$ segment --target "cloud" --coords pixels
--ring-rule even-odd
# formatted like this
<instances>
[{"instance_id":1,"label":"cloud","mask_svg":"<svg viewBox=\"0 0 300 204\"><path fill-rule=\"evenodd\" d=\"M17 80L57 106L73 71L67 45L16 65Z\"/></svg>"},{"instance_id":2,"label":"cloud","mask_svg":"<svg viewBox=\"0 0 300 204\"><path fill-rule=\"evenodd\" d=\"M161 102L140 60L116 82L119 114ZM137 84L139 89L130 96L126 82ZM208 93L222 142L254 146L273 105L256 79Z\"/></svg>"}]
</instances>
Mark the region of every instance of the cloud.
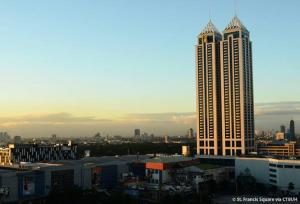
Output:
<instances>
[{"instance_id":1,"label":"cloud","mask_svg":"<svg viewBox=\"0 0 300 204\"><path fill-rule=\"evenodd\" d=\"M143 122L173 122L177 123L188 124L192 122L195 122L196 116L194 112L171 112L167 113L137 113L127 114L120 118L120 120L128 121L128 120L132 121Z\"/></svg>"},{"instance_id":2,"label":"cloud","mask_svg":"<svg viewBox=\"0 0 300 204\"><path fill-rule=\"evenodd\" d=\"M17 117L1 117L0 120L0 127L10 127L20 125L30 125L35 124L46 125L44 124L53 125L74 124L81 124L92 123L107 122L112 120L104 119L98 119L92 116L80 117L75 116L69 113L61 112L62 113L44 114L34 114L25 115Z\"/></svg>"},{"instance_id":3,"label":"cloud","mask_svg":"<svg viewBox=\"0 0 300 204\"><path fill-rule=\"evenodd\" d=\"M136 113L126 114L119 117L111 119L102 118L95 116L77 116L70 113L60 112L61 113L41 114L30 114L17 117L0 117L0 131L7 131L12 134L26 136L35 137L51 135L53 132L59 135L66 136L79 136L92 135L100 131L103 135L107 134L112 135L117 134L126 136L132 136L134 128L139 128L143 131L157 135L169 134L170 135L180 135L185 134L187 129L191 127L195 129L196 123L196 112L177 112L155 113ZM292 117L295 121L297 130L300 130L299 126L297 125L300 120L300 102L287 102L259 103L255 104L255 124L257 129L277 129L282 123L287 125Z\"/></svg>"},{"instance_id":4,"label":"cloud","mask_svg":"<svg viewBox=\"0 0 300 204\"><path fill-rule=\"evenodd\" d=\"M294 101L292 102L284 102L264 103L259 103L255 104L255 116L259 117L262 116L288 116L292 117L295 116L300 115L300 101Z\"/></svg>"}]
</instances>

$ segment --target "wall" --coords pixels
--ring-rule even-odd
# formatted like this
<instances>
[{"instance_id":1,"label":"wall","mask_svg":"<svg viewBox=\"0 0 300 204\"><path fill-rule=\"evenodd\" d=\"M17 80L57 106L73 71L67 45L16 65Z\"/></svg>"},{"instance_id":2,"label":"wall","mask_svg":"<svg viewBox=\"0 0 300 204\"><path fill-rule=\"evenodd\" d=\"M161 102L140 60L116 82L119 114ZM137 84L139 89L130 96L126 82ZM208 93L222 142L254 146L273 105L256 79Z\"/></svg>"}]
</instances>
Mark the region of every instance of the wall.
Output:
<instances>
[{"instance_id":1,"label":"wall","mask_svg":"<svg viewBox=\"0 0 300 204\"><path fill-rule=\"evenodd\" d=\"M247 167L250 171L251 175L255 177L257 181L263 183L267 185L273 185L277 187L282 190L288 190L288 186L290 182L294 184L295 189L293 190L296 192L300 192L300 160L281 160L265 158L236 158L236 167L235 165L236 176L238 176L240 172L243 172Z\"/></svg>"},{"instance_id":2,"label":"wall","mask_svg":"<svg viewBox=\"0 0 300 204\"><path fill-rule=\"evenodd\" d=\"M252 158L236 158L235 165L235 176L237 177L240 173L245 171L246 167L247 168L250 170L250 174L256 178L257 180L257 182L264 183L266 183L265 184L269 182L269 164L268 159L258 158L260 159Z\"/></svg>"}]
</instances>

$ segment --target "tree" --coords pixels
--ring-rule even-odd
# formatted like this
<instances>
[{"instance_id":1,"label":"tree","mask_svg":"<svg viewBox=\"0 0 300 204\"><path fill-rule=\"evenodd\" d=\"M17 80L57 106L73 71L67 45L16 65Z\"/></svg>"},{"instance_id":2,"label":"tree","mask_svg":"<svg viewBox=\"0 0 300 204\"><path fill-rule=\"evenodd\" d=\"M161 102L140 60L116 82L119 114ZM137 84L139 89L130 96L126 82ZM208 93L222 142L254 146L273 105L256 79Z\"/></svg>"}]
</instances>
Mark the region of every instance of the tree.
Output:
<instances>
[{"instance_id":1,"label":"tree","mask_svg":"<svg viewBox=\"0 0 300 204\"><path fill-rule=\"evenodd\" d=\"M257 183L255 178L251 175L250 171L247 167L244 171L245 172L241 172L239 176L237 178L237 190L242 192L245 193L254 193L256 188Z\"/></svg>"},{"instance_id":2,"label":"tree","mask_svg":"<svg viewBox=\"0 0 300 204\"><path fill-rule=\"evenodd\" d=\"M289 182L288 187L288 191L293 191L294 189L295 188L293 183L291 182Z\"/></svg>"}]
</instances>

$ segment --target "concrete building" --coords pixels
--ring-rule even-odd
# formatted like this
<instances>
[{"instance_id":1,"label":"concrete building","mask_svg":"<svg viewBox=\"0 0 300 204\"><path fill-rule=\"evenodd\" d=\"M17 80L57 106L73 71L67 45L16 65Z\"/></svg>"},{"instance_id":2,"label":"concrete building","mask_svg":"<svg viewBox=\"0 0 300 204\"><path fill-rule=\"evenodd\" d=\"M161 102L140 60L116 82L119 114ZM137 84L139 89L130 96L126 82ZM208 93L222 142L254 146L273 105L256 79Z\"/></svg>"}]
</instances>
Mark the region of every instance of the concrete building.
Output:
<instances>
[{"instance_id":1,"label":"concrete building","mask_svg":"<svg viewBox=\"0 0 300 204\"><path fill-rule=\"evenodd\" d=\"M244 155L254 151L254 122L253 99L252 55L252 47L249 32L239 19L235 16L225 29L221 35L210 21L198 37L198 43L196 47L197 103L197 154L204 155Z\"/></svg>"},{"instance_id":2,"label":"concrete building","mask_svg":"<svg viewBox=\"0 0 300 204\"><path fill-rule=\"evenodd\" d=\"M145 176L145 164L144 160L151 157L148 155L128 155L117 157L113 156L95 157L90 157L79 160L64 160L47 163L33 163L23 162L18 165L14 164L8 167L0 167L0 193L1 198L4 203L13 203L34 200L47 196L52 190L61 191L75 186L84 189L107 189L116 187L118 183L122 181L124 175L126 175L131 172L137 175ZM1 193L5 188L7 192L4 196Z\"/></svg>"},{"instance_id":3,"label":"concrete building","mask_svg":"<svg viewBox=\"0 0 300 204\"><path fill-rule=\"evenodd\" d=\"M169 139L168 141L169 136L167 135L165 135L164 138L164 143L169 143Z\"/></svg>"},{"instance_id":4,"label":"concrete building","mask_svg":"<svg viewBox=\"0 0 300 204\"><path fill-rule=\"evenodd\" d=\"M275 139L278 140L284 140L285 138L285 133L281 132L277 132L275 135Z\"/></svg>"},{"instance_id":5,"label":"concrete building","mask_svg":"<svg viewBox=\"0 0 300 204\"><path fill-rule=\"evenodd\" d=\"M196 101L197 115L197 154L214 155L222 154L221 149L221 143L222 139L221 130L221 101L220 78L220 42L222 38L221 34L216 28L210 20L209 22L202 32L198 35L198 43L196 46L196 82L197 80L196 88L197 92L196 93L197 97Z\"/></svg>"},{"instance_id":6,"label":"concrete building","mask_svg":"<svg viewBox=\"0 0 300 204\"><path fill-rule=\"evenodd\" d=\"M185 145L183 146L182 147L182 156L189 156L190 154L190 146Z\"/></svg>"},{"instance_id":7,"label":"concrete building","mask_svg":"<svg viewBox=\"0 0 300 204\"><path fill-rule=\"evenodd\" d=\"M141 135L140 129L135 129L134 132L134 137L140 137Z\"/></svg>"},{"instance_id":8,"label":"concrete building","mask_svg":"<svg viewBox=\"0 0 300 204\"><path fill-rule=\"evenodd\" d=\"M296 140L295 133L295 127L294 120L291 120L290 123L290 139L291 141L295 141Z\"/></svg>"},{"instance_id":9,"label":"concrete building","mask_svg":"<svg viewBox=\"0 0 300 204\"><path fill-rule=\"evenodd\" d=\"M257 182L263 183L263 184L276 186L279 190L288 190L289 183L293 183L295 188L294 191L296 192L300 192L300 160L281 160L269 158L249 158L237 157L235 163L235 169L236 177L247 169L251 172L249 173L256 178Z\"/></svg>"},{"instance_id":10,"label":"concrete building","mask_svg":"<svg viewBox=\"0 0 300 204\"><path fill-rule=\"evenodd\" d=\"M281 125L280 128L280 132L285 133L286 131L285 125Z\"/></svg>"},{"instance_id":11,"label":"concrete building","mask_svg":"<svg viewBox=\"0 0 300 204\"><path fill-rule=\"evenodd\" d=\"M223 155L241 155L248 154L254 150L254 126L253 93L252 59L252 43L250 40L250 36L249 32L246 28L235 15L223 32L223 38L221 42L220 53L221 51L221 84L222 106L222 151Z\"/></svg>"},{"instance_id":12,"label":"concrete building","mask_svg":"<svg viewBox=\"0 0 300 204\"><path fill-rule=\"evenodd\" d=\"M295 187L295 192L300 193L300 160L292 159L277 159L269 157L255 156L256 155L242 157L234 156L218 156L204 155L200 155L196 157L200 160L200 164L206 164L222 166L227 167L229 178L233 177L237 178L241 173L245 173L246 169L249 170L250 174L255 177L257 182L264 184L268 186L271 185L276 186L280 190L288 190L289 183L293 183ZM233 171L230 170L233 169Z\"/></svg>"},{"instance_id":13,"label":"concrete building","mask_svg":"<svg viewBox=\"0 0 300 204\"><path fill-rule=\"evenodd\" d=\"M300 156L300 146L297 145L296 142L290 141L292 142L274 142L269 144L263 145L259 145L257 146L257 150L258 154L264 155L268 155L287 156L292 157L296 156Z\"/></svg>"},{"instance_id":14,"label":"concrete building","mask_svg":"<svg viewBox=\"0 0 300 204\"><path fill-rule=\"evenodd\" d=\"M194 162L193 158L189 157L185 157L177 155L178 156L162 156L151 159L146 160L146 176L149 184L151 185L151 184L157 187L162 184L164 184L171 181L171 174L172 170L175 165L189 165L193 163Z\"/></svg>"},{"instance_id":15,"label":"concrete building","mask_svg":"<svg viewBox=\"0 0 300 204\"><path fill-rule=\"evenodd\" d=\"M206 182L213 181L217 183L219 183L223 181L229 181L230 179L229 175L231 170L230 168L220 166L216 165L207 164L203 164L199 164L186 167L183 169L183 174L182 176L187 178L191 177L191 179L190 179L194 189L196 189L197 194L198 193L202 192L201 191L204 187ZM178 175L182 174L180 171Z\"/></svg>"},{"instance_id":16,"label":"concrete building","mask_svg":"<svg viewBox=\"0 0 300 204\"><path fill-rule=\"evenodd\" d=\"M194 138L194 132L193 128L190 128L188 131L188 138L190 139Z\"/></svg>"},{"instance_id":17,"label":"concrete building","mask_svg":"<svg viewBox=\"0 0 300 204\"><path fill-rule=\"evenodd\" d=\"M10 144L6 147L0 148L0 164L3 165L11 165L16 163L25 162L31 162L50 161L70 159L76 159L77 147L77 145L64 145L60 144L56 145L44 145L24 144Z\"/></svg>"}]
</instances>

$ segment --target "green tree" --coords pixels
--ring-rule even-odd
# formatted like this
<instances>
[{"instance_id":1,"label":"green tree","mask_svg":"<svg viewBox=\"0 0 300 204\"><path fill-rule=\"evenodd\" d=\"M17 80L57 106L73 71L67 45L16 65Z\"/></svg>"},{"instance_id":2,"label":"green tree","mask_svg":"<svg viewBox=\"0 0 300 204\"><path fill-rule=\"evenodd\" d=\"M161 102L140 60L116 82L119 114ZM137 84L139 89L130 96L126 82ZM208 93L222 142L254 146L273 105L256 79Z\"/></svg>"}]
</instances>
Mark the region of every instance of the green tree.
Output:
<instances>
[{"instance_id":1,"label":"green tree","mask_svg":"<svg viewBox=\"0 0 300 204\"><path fill-rule=\"evenodd\" d=\"M237 178L237 190L238 192L247 193L255 193L256 186L257 184L256 180L251 174L249 169L247 167L244 172L241 172L239 176Z\"/></svg>"},{"instance_id":2,"label":"green tree","mask_svg":"<svg viewBox=\"0 0 300 204\"><path fill-rule=\"evenodd\" d=\"M291 182L289 182L288 187L288 191L293 191L295 188L293 183Z\"/></svg>"}]
</instances>

